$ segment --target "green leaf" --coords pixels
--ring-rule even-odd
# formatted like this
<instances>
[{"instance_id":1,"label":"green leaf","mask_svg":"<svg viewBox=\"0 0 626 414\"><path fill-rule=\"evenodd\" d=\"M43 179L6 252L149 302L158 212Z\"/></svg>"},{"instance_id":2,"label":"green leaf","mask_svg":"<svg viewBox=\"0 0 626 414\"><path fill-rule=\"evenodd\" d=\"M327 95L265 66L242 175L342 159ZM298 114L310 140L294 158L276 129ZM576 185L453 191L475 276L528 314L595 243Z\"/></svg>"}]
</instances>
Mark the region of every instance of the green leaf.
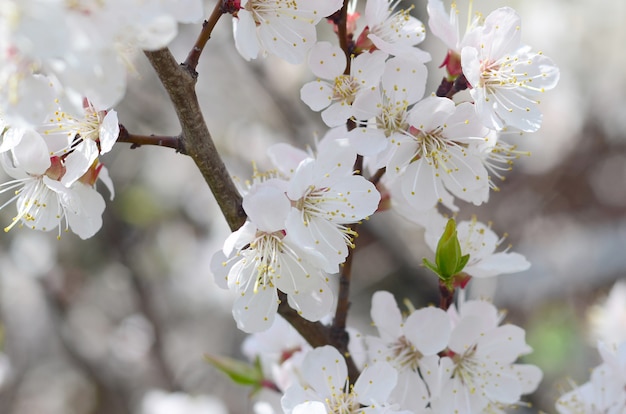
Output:
<instances>
[{"instance_id":1,"label":"green leaf","mask_svg":"<svg viewBox=\"0 0 626 414\"><path fill-rule=\"evenodd\" d=\"M423 265L432 271L439 276L439 270L435 264L431 263L428 259L424 258L423 259Z\"/></svg>"},{"instance_id":2,"label":"green leaf","mask_svg":"<svg viewBox=\"0 0 626 414\"><path fill-rule=\"evenodd\" d=\"M264 376L259 362L258 361L253 365L246 362L223 356L218 357L206 354L205 356L205 360L229 377L237 384L247 386L252 386L256 388L260 388L264 379Z\"/></svg>"},{"instance_id":3,"label":"green leaf","mask_svg":"<svg viewBox=\"0 0 626 414\"><path fill-rule=\"evenodd\" d=\"M445 280L447 280L457 272L461 259L461 253L460 244L457 237L456 226L454 219L449 219L447 223L444 231L437 245L436 257L436 261L440 276Z\"/></svg>"},{"instance_id":4,"label":"green leaf","mask_svg":"<svg viewBox=\"0 0 626 414\"><path fill-rule=\"evenodd\" d=\"M467 264L470 258L470 256L471 255L467 254L463 256L462 255L457 271L454 273L456 274L460 273L465 267Z\"/></svg>"}]
</instances>

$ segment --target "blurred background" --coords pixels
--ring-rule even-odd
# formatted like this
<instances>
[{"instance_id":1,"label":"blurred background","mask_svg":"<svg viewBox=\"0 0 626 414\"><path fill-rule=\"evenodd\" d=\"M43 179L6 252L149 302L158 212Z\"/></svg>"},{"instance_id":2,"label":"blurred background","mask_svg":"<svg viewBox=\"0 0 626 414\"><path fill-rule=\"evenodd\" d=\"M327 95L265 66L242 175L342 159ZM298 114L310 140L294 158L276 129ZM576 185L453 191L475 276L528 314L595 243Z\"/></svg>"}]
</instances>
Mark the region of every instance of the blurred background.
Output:
<instances>
[{"instance_id":1,"label":"blurred background","mask_svg":"<svg viewBox=\"0 0 626 414\"><path fill-rule=\"evenodd\" d=\"M233 384L203 360L204 353L241 357L240 345L245 335L237 330L230 314L232 295L215 286L208 263L230 232L211 194L190 158L164 148L143 147L131 150L129 144L120 144L104 158L116 187L116 198L107 204L102 231L86 242L68 232L58 241L54 235L16 228L0 238L0 414L115 414L252 413L249 390ZM626 276L626 103L625 2L610 0L479 0L473 6L486 15L496 7L514 6L523 18L523 41L552 58L560 66L561 78L557 89L547 93L542 102L544 121L540 132L516 138L519 147L533 155L519 160L499 191L481 208L461 204L460 220L475 214L481 222L491 221L497 234L507 233L513 251L524 254L533 265L527 272L472 283L470 296L490 298L508 313L507 320L525 328L534 353L524 360L545 370L540 390L530 398L534 407L523 412L555 412L554 401L574 383L586 383L591 368L600 362L594 345L598 337L626 335L626 288L612 295L609 311L602 307L613 284ZM299 100L299 87L312 77L305 66L294 66L272 58L246 63L233 48L230 16L223 16L206 48L199 66L198 92L209 128L233 176L247 180L254 160L261 169L269 165L264 151L273 142L289 142L304 148L326 131L320 117ZM435 278L419 265L423 257L433 257L423 242L422 231L391 211L375 215L361 230L355 260L349 324L371 334L369 309L372 292L383 288L420 306L437 301ZM135 134L176 135L180 131L170 103L145 57L137 54L126 99L117 109L122 123ZM434 91L444 73L437 67L445 55L444 45L431 35L421 46L434 56L429 66L430 91ZM170 48L182 62L200 28L186 25ZM426 24L426 0L417 1L414 13ZM9 207L0 211L2 222L9 223L14 212ZM320 27L320 38L333 38L328 27ZM460 11L467 7L466 1L458 1Z\"/></svg>"}]
</instances>

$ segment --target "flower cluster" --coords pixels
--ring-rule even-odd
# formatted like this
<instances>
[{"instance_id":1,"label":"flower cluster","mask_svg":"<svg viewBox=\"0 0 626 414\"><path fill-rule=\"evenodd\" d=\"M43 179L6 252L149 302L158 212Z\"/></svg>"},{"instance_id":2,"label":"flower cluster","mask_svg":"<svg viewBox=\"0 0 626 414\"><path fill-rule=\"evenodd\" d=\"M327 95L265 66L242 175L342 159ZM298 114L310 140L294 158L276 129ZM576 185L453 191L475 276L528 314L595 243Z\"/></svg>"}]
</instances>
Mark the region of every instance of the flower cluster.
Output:
<instances>
[{"instance_id":1,"label":"flower cluster","mask_svg":"<svg viewBox=\"0 0 626 414\"><path fill-rule=\"evenodd\" d=\"M542 376L538 367L514 363L519 357L531 351L524 338L524 331L515 325L500 325L502 317L491 303L480 301L469 301L449 308L447 312L437 308L425 308L414 311L404 318L391 295L386 292L377 292L372 299L372 317L380 335L367 337L368 353L372 361L387 361L398 371L400 378L390 400L415 413L428 412L450 413L455 412L482 412L510 406L519 402L521 395L528 394L535 390Z\"/></svg>"},{"instance_id":2,"label":"flower cluster","mask_svg":"<svg viewBox=\"0 0 626 414\"><path fill-rule=\"evenodd\" d=\"M291 61L293 50L308 51L308 66L318 79L303 85L300 98L314 111L321 111L322 120L331 128L321 150L315 159L279 145L269 150L279 172L256 182L244 197L244 208L250 220L227 240L222 253L216 256L216 276L221 285L239 293L233 312L240 328L248 332L268 329L279 302L278 291L288 294L289 303L306 318L315 321L331 310L332 296L327 273L336 273L348 254L354 231L346 226L367 217L377 209L379 194L369 182L351 170L356 154L364 158L367 169L384 173L378 187L387 200L406 216L427 228L426 239L433 247L446 222L435 210L440 203L456 212L455 198L478 205L488 200L490 188L497 188L491 176L502 177L500 171L509 169L518 152L499 137L504 132L533 130L524 126L539 123L536 110L517 111L521 99L555 86L559 70L541 54L532 55L519 39L520 17L510 8L497 9L482 21L475 19L462 39L458 37L454 9L448 22L445 18L441 1L429 1L430 25L450 48L446 62L449 82L460 90L425 97L427 71L424 64L431 56L417 48L425 33L425 26L409 14L409 10L396 10L397 2L385 0L368 0L365 10L366 27L356 36L358 16L351 8L348 20L350 60L342 48L325 41L305 46L290 43L290 37L320 20L311 18L310 4L305 1L283 2L247 1L235 12L235 35L244 58L256 57L261 48ZM502 241L485 225L474 221L460 224L459 233L464 239L461 250L472 257L466 269L470 276L486 277L526 270L530 264L519 254L495 251ZM482 102L453 102L451 95L469 87L471 97ZM337 10L337 2L319 2L317 15ZM244 29L251 18L256 22L256 30ZM508 115L495 116L505 108ZM504 105L503 93L511 105ZM479 80L474 76L480 65ZM286 16L293 17L288 27ZM271 43L268 30L274 31Z\"/></svg>"},{"instance_id":3,"label":"flower cluster","mask_svg":"<svg viewBox=\"0 0 626 414\"><path fill-rule=\"evenodd\" d=\"M126 87L126 73L129 66L129 53L136 49L155 50L166 46L177 34L177 22L199 21L203 13L202 1L198 0L175 1L167 0L132 1L116 0L103 2L75 1L3 0L0 5L0 111L10 124L24 123L37 125L46 119L48 103L52 101L52 94L47 85L54 78L63 88L63 93L73 105L75 109L79 110L85 97L98 108L110 108L119 102L124 95Z\"/></svg>"},{"instance_id":4,"label":"flower cluster","mask_svg":"<svg viewBox=\"0 0 626 414\"><path fill-rule=\"evenodd\" d=\"M199 21L204 9L200 0L170 1L157 0L141 1L111 1L103 2L77 1L1 0L0 8L0 165L13 180L1 185L2 192L13 191L14 195L1 208L16 200L18 212L6 230L18 225L44 231L63 228L70 229L82 238L92 237L102 226L101 216L105 207L104 199L94 188L98 178L106 184L113 198L113 187L106 170L99 160L99 156L111 150L119 135L118 117L112 108L125 95L127 71L130 67L130 53L137 49L152 50L164 47L176 36L179 22Z\"/></svg>"},{"instance_id":5,"label":"flower cluster","mask_svg":"<svg viewBox=\"0 0 626 414\"><path fill-rule=\"evenodd\" d=\"M239 328L247 332L262 331L271 326L280 301L279 291L288 295L289 305L295 309L306 319L317 321L331 312L334 301L334 283L327 274L339 272L339 265L345 261L355 233L349 225L364 219L376 211L381 197L372 183L352 171L356 154L345 141L337 140L330 135L321 141L316 158L285 144L279 144L269 149L271 158L275 160L277 169L276 173L261 177L252 185L243 198L243 207L248 217L246 223L226 240L223 250L213 257L213 272L219 285L237 292L238 296L233 307L233 314Z\"/></svg>"},{"instance_id":6,"label":"flower cluster","mask_svg":"<svg viewBox=\"0 0 626 414\"><path fill-rule=\"evenodd\" d=\"M604 362L592 370L590 381L561 396L556 404L556 408L560 414L601 414L617 414L626 412L626 342L611 347L599 341L598 350Z\"/></svg>"},{"instance_id":7,"label":"flower cluster","mask_svg":"<svg viewBox=\"0 0 626 414\"><path fill-rule=\"evenodd\" d=\"M99 155L110 151L120 134L116 111L99 111L85 99L83 114L76 117L63 111L59 105L50 115L47 121L35 127L22 127L4 126L1 131L3 140L0 146L0 165L13 180L2 184L0 192L13 191L14 195L2 207L14 201L17 205L17 213L10 225L4 228L6 232L16 225L43 231L57 229L60 238L62 228L69 229L84 239L93 236L102 226L101 216L105 207L104 199L95 189L96 180L100 179L108 188L112 199L114 195L113 186L106 168L99 160Z\"/></svg>"},{"instance_id":8,"label":"flower cluster","mask_svg":"<svg viewBox=\"0 0 626 414\"><path fill-rule=\"evenodd\" d=\"M357 412L367 407L367 412L438 413L466 413L497 412L520 403L520 397L534 392L543 376L537 366L515 363L519 357L529 353L532 349L526 344L523 329L509 324L501 325L502 316L492 304L482 301L468 301L445 310L429 307L402 314L390 292L378 291L372 298L371 317L379 334L364 337L364 345L360 335L351 335L350 356L365 356L361 364L365 367L356 381L350 381L345 361L336 349L328 346L312 349L279 317L267 332L252 335L244 344L244 351L250 359L260 358L264 377L261 386L283 393L281 404L284 413L313 412Z\"/></svg>"}]
</instances>

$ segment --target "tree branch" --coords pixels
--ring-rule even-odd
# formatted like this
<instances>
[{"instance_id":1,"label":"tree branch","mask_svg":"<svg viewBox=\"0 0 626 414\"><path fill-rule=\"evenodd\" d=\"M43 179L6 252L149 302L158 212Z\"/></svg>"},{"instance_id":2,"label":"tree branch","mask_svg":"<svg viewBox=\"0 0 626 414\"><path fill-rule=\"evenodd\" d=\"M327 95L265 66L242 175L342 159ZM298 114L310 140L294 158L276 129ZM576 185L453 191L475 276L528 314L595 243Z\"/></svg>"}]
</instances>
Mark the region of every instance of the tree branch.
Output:
<instances>
[{"instance_id":1,"label":"tree branch","mask_svg":"<svg viewBox=\"0 0 626 414\"><path fill-rule=\"evenodd\" d=\"M187 154L183 144L182 135L174 136L168 136L150 135L148 136L131 134L124 126L120 124L120 130L117 142L131 143L131 149L137 148L143 145L152 145L165 147L174 149L181 154Z\"/></svg>"},{"instance_id":2,"label":"tree branch","mask_svg":"<svg viewBox=\"0 0 626 414\"><path fill-rule=\"evenodd\" d=\"M206 44L210 38L213 30L221 16L228 11L224 8L223 0L217 0L216 4L211 14L208 19L204 21L201 32L183 64L187 69L195 72L202 52Z\"/></svg>"},{"instance_id":3,"label":"tree branch","mask_svg":"<svg viewBox=\"0 0 626 414\"><path fill-rule=\"evenodd\" d=\"M351 53L348 41L347 24L348 18L347 14L348 6L351 0L344 0L343 6L340 11L340 17L337 24L337 33L341 49L343 50L347 58L347 62L344 74L350 74L351 60Z\"/></svg>"},{"instance_id":4,"label":"tree branch","mask_svg":"<svg viewBox=\"0 0 626 414\"><path fill-rule=\"evenodd\" d=\"M312 322L305 319L300 316L297 311L290 307L287 302L287 295L279 291L279 299L280 301L278 310L280 315L288 321L307 341L313 347L317 347L327 345L332 345L344 356L348 369L348 374L352 384L357 379L360 373L346 347L347 341L343 344L333 338L332 332L332 328L325 325L319 322Z\"/></svg>"},{"instance_id":5,"label":"tree branch","mask_svg":"<svg viewBox=\"0 0 626 414\"><path fill-rule=\"evenodd\" d=\"M195 90L197 75L194 69L178 64L168 48L144 52L157 73L173 104L182 129L181 140L186 152L194 161L208 184L222 211L231 230L236 230L245 222L246 216L242 206L242 199L218 153L202 114Z\"/></svg>"},{"instance_id":6,"label":"tree branch","mask_svg":"<svg viewBox=\"0 0 626 414\"><path fill-rule=\"evenodd\" d=\"M242 200L215 147L201 112L195 91L197 73L192 67L178 64L168 48L145 53L169 95L177 114L182 130L181 138L182 146L194 160L212 191L232 231L237 230L245 221L246 215L242 207ZM314 323L304 319L294 310L288 306L287 295L280 293L281 302L279 312L313 347L331 344L344 353L350 376L353 381L358 377L359 371L347 351L347 341L340 343L331 337L331 329L318 322Z\"/></svg>"}]
</instances>

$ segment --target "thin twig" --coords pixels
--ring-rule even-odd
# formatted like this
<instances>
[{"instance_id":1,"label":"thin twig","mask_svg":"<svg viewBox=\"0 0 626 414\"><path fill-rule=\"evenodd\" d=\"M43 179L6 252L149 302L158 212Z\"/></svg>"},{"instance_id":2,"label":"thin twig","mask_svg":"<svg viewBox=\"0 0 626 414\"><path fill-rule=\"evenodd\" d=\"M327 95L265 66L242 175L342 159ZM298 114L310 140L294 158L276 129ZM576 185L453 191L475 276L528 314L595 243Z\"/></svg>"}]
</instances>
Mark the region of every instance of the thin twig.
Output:
<instances>
[{"instance_id":1,"label":"thin twig","mask_svg":"<svg viewBox=\"0 0 626 414\"><path fill-rule=\"evenodd\" d=\"M123 142L132 144L131 149L137 148L143 145L149 145L160 146L175 149L177 153L186 154L181 134L177 136L141 135L132 134L122 125L120 125L120 130L117 142Z\"/></svg>"},{"instance_id":2,"label":"thin twig","mask_svg":"<svg viewBox=\"0 0 626 414\"><path fill-rule=\"evenodd\" d=\"M217 0L216 4L211 14L208 19L204 21L201 31L194 45L188 55L183 65L189 69L195 71L199 62L199 59L206 44L210 38L213 30L222 15L226 13L226 10L224 9L222 0Z\"/></svg>"}]
</instances>

